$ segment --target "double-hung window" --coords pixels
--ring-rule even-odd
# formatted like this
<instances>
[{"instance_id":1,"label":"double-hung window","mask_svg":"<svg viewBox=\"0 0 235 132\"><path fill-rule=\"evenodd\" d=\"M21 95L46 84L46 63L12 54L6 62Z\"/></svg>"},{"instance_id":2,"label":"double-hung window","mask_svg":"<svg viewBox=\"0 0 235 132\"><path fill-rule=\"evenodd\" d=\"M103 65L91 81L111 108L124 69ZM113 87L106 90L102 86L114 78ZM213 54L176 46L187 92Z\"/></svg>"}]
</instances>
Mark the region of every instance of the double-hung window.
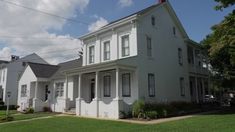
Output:
<instances>
[{"instance_id":1,"label":"double-hung window","mask_svg":"<svg viewBox=\"0 0 235 132\"><path fill-rule=\"evenodd\" d=\"M181 96L185 96L185 87L184 78L182 76L180 79L180 90Z\"/></svg>"},{"instance_id":2,"label":"double-hung window","mask_svg":"<svg viewBox=\"0 0 235 132\"><path fill-rule=\"evenodd\" d=\"M147 37L147 56L150 57L152 56L152 41L150 37Z\"/></svg>"},{"instance_id":3,"label":"double-hung window","mask_svg":"<svg viewBox=\"0 0 235 132\"><path fill-rule=\"evenodd\" d=\"M22 85L21 88L21 97L26 97L27 95L27 85Z\"/></svg>"},{"instance_id":4,"label":"double-hung window","mask_svg":"<svg viewBox=\"0 0 235 132\"><path fill-rule=\"evenodd\" d=\"M122 74L122 93L123 97L130 97L131 95L131 86L130 73L124 73L126 74Z\"/></svg>"},{"instance_id":5,"label":"double-hung window","mask_svg":"<svg viewBox=\"0 0 235 132\"><path fill-rule=\"evenodd\" d=\"M150 74L152 73L148 74L148 85L149 97L155 97L155 78L154 74Z\"/></svg>"},{"instance_id":6,"label":"double-hung window","mask_svg":"<svg viewBox=\"0 0 235 132\"><path fill-rule=\"evenodd\" d=\"M108 75L103 77L104 83L104 97L110 97L111 95L111 77L112 76Z\"/></svg>"},{"instance_id":7,"label":"double-hung window","mask_svg":"<svg viewBox=\"0 0 235 132\"><path fill-rule=\"evenodd\" d=\"M182 49L180 48L178 48L178 60L180 65L183 65L183 58Z\"/></svg>"},{"instance_id":8,"label":"double-hung window","mask_svg":"<svg viewBox=\"0 0 235 132\"><path fill-rule=\"evenodd\" d=\"M56 88L56 97L63 97L64 93L64 83L63 82L59 82L55 84Z\"/></svg>"},{"instance_id":9,"label":"double-hung window","mask_svg":"<svg viewBox=\"0 0 235 132\"><path fill-rule=\"evenodd\" d=\"M94 59L95 55L94 46L90 46L89 49L89 61L90 65L92 63L94 63Z\"/></svg>"},{"instance_id":10,"label":"double-hung window","mask_svg":"<svg viewBox=\"0 0 235 132\"><path fill-rule=\"evenodd\" d=\"M121 37L122 49L122 57L129 56L130 54L130 48L129 39L129 35L126 35Z\"/></svg>"},{"instance_id":11,"label":"double-hung window","mask_svg":"<svg viewBox=\"0 0 235 132\"><path fill-rule=\"evenodd\" d=\"M104 52L104 59L103 57L104 61L109 60L110 60L110 41L106 41L106 43L105 41L103 45L104 47L103 46Z\"/></svg>"}]
</instances>

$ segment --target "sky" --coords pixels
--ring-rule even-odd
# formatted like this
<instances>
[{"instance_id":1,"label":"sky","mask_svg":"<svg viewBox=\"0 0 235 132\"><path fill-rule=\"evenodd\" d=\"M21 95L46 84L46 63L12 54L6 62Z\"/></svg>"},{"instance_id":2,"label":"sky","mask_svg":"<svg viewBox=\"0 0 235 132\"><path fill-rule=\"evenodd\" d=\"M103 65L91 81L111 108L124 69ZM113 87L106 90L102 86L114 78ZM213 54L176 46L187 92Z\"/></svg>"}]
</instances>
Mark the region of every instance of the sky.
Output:
<instances>
[{"instance_id":1,"label":"sky","mask_svg":"<svg viewBox=\"0 0 235 132\"><path fill-rule=\"evenodd\" d=\"M82 47L80 42L77 38L85 34L96 30L110 22L126 16L150 6L159 2L156 0L58 0L4 0L0 2L0 60L9 60L11 55L17 55L21 57L32 53L36 53L49 62L49 63L54 64L78 58L78 52ZM190 38L195 41L200 42L205 36L211 32L210 28L224 19L225 16L234 9L234 6L222 11L215 11L213 7L217 4L212 0L169 0L178 17Z\"/></svg>"}]
</instances>

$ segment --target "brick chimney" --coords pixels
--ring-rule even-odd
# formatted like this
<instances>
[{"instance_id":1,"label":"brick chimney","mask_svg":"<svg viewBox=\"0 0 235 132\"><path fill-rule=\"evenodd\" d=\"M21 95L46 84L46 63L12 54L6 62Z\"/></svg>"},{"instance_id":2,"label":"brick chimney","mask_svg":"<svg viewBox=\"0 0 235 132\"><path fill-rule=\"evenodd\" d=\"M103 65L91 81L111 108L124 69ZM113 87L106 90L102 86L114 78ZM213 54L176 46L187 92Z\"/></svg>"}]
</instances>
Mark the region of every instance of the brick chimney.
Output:
<instances>
[{"instance_id":1,"label":"brick chimney","mask_svg":"<svg viewBox=\"0 0 235 132\"><path fill-rule=\"evenodd\" d=\"M165 0L159 0L159 3L163 3L167 1Z\"/></svg>"}]
</instances>

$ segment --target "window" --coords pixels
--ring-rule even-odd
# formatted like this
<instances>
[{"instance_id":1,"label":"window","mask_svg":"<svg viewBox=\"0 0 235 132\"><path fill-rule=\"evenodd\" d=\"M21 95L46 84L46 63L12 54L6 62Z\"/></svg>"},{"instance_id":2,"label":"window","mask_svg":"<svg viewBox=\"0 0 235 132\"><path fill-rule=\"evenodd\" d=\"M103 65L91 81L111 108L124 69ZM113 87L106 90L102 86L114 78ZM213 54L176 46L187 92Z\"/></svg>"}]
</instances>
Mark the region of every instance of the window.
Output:
<instances>
[{"instance_id":1,"label":"window","mask_svg":"<svg viewBox=\"0 0 235 132\"><path fill-rule=\"evenodd\" d=\"M155 78L154 74L148 74L148 86L149 96L151 97L155 97Z\"/></svg>"},{"instance_id":2,"label":"window","mask_svg":"<svg viewBox=\"0 0 235 132\"><path fill-rule=\"evenodd\" d=\"M123 97L130 97L131 95L131 90L130 77L130 73L124 73L126 74L122 74L122 93Z\"/></svg>"},{"instance_id":3,"label":"window","mask_svg":"<svg viewBox=\"0 0 235 132\"><path fill-rule=\"evenodd\" d=\"M176 33L176 29L177 28L173 27L173 34L175 37Z\"/></svg>"},{"instance_id":4,"label":"window","mask_svg":"<svg viewBox=\"0 0 235 132\"><path fill-rule=\"evenodd\" d=\"M27 85L21 85L21 97L26 97L27 95Z\"/></svg>"},{"instance_id":5,"label":"window","mask_svg":"<svg viewBox=\"0 0 235 132\"><path fill-rule=\"evenodd\" d=\"M111 76L107 75L109 76L104 76L104 97L110 97L111 95Z\"/></svg>"},{"instance_id":6,"label":"window","mask_svg":"<svg viewBox=\"0 0 235 132\"><path fill-rule=\"evenodd\" d=\"M151 22L152 26L155 26L155 17L153 15L151 18Z\"/></svg>"},{"instance_id":7,"label":"window","mask_svg":"<svg viewBox=\"0 0 235 132\"><path fill-rule=\"evenodd\" d=\"M182 76L180 79L180 88L181 96L185 96L185 89L184 78Z\"/></svg>"},{"instance_id":8,"label":"window","mask_svg":"<svg viewBox=\"0 0 235 132\"><path fill-rule=\"evenodd\" d=\"M150 57L152 56L152 41L150 37L147 37L147 56Z\"/></svg>"},{"instance_id":9,"label":"window","mask_svg":"<svg viewBox=\"0 0 235 132\"><path fill-rule=\"evenodd\" d=\"M56 88L56 91L55 96L58 97L63 97L64 93L64 83L63 82L59 82L55 84Z\"/></svg>"},{"instance_id":10,"label":"window","mask_svg":"<svg viewBox=\"0 0 235 132\"><path fill-rule=\"evenodd\" d=\"M94 46L90 46L89 49L89 61L90 65L92 63L94 63Z\"/></svg>"},{"instance_id":11,"label":"window","mask_svg":"<svg viewBox=\"0 0 235 132\"><path fill-rule=\"evenodd\" d=\"M104 60L110 60L110 41L106 41L105 43L104 41Z\"/></svg>"},{"instance_id":12,"label":"window","mask_svg":"<svg viewBox=\"0 0 235 132\"><path fill-rule=\"evenodd\" d=\"M181 48L178 48L178 60L180 65L183 65L183 61L182 50Z\"/></svg>"},{"instance_id":13,"label":"window","mask_svg":"<svg viewBox=\"0 0 235 132\"><path fill-rule=\"evenodd\" d=\"M130 52L129 54L130 50L129 45L129 35L124 35L126 36L122 36L121 40L122 38L121 42L122 40L122 57L129 56Z\"/></svg>"}]
</instances>

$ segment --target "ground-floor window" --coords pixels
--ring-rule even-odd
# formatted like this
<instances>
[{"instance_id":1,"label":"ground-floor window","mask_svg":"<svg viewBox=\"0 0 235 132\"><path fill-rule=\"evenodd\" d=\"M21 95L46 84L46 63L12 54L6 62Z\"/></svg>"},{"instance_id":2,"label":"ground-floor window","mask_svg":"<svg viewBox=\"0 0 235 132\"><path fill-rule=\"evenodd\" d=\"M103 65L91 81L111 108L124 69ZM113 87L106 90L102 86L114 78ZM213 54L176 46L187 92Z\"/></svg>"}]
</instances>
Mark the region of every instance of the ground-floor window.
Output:
<instances>
[{"instance_id":1,"label":"ground-floor window","mask_svg":"<svg viewBox=\"0 0 235 132\"><path fill-rule=\"evenodd\" d=\"M27 85L21 85L21 97L26 97L27 95Z\"/></svg>"},{"instance_id":2,"label":"ground-floor window","mask_svg":"<svg viewBox=\"0 0 235 132\"><path fill-rule=\"evenodd\" d=\"M111 95L111 76L109 75L105 76L104 75L103 81L104 79L104 97L110 97Z\"/></svg>"},{"instance_id":3,"label":"ground-floor window","mask_svg":"<svg viewBox=\"0 0 235 132\"><path fill-rule=\"evenodd\" d=\"M149 97L155 97L155 78L154 74L150 74L152 73L148 74L148 85Z\"/></svg>"},{"instance_id":4,"label":"ground-floor window","mask_svg":"<svg viewBox=\"0 0 235 132\"><path fill-rule=\"evenodd\" d=\"M58 97L63 97L64 93L64 82L59 82L55 84L56 88L56 91L55 94L56 92L55 96Z\"/></svg>"},{"instance_id":5,"label":"ground-floor window","mask_svg":"<svg viewBox=\"0 0 235 132\"><path fill-rule=\"evenodd\" d=\"M124 73L126 74L122 74L122 96L125 97L130 97L131 95L131 86L130 77L130 73Z\"/></svg>"},{"instance_id":6,"label":"ground-floor window","mask_svg":"<svg viewBox=\"0 0 235 132\"><path fill-rule=\"evenodd\" d=\"M185 87L184 78L182 76L180 79L180 88L181 96L185 96Z\"/></svg>"}]
</instances>

